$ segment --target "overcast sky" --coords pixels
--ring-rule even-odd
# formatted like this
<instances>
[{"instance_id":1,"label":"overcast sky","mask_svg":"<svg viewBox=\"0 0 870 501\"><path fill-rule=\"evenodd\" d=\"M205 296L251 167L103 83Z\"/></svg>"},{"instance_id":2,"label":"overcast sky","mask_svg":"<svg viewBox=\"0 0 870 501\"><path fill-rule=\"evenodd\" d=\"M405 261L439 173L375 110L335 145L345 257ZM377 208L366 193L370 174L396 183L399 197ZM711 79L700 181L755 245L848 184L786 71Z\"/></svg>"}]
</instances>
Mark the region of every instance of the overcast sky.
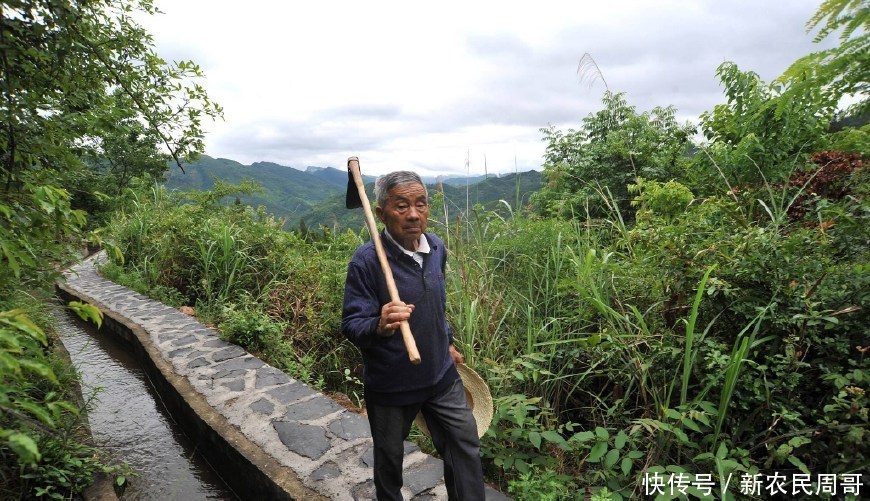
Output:
<instances>
[{"instance_id":1,"label":"overcast sky","mask_svg":"<svg viewBox=\"0 0 870 501\"><path fill-rule=\"evenodd\" d=\"M741 69L756 71L767 81L777 77L797 58L819 48L804 27L821 0L589 1L472 1L454 2L370 1L156 0L162 14L143 20L164 60L192 59L204 68L209 95L224 107L226 120L207 125L206 154L244 162L269 161L302 169L309 165L345 168L347 156L359 155L363 173L378 174L398 169L413 169L423 174L459 174L470 173L522 171L541 168L544 146L539 129L552 124L560 128L577 127L584 116L598 110L605 87L600 79L581 81L576 71L584 52L592 55L611 90L626 93L628 101L642 112L659 105L675 105L679 118L697 123L700 114L725 100L714 70L724 61L735 61Z\"/></svg>"}]
</instances>

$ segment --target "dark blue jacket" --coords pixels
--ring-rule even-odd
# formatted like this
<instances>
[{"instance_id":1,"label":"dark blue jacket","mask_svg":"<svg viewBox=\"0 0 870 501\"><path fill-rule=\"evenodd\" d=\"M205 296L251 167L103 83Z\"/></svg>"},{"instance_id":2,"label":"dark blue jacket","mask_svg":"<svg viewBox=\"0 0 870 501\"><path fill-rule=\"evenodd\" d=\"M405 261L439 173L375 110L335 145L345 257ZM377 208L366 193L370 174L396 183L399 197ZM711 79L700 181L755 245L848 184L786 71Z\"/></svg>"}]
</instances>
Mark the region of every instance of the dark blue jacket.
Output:
<instances>
[{"instance_id":1,"label":"dark blue jacket","mask_svg":"<svg viewBox=\"0 0 870 501\"><path fill-rule=\"evenodd\" d=\"M385 237L382 232L381 239L402 301L416 306L408 321L422 359L419 365L411 365L399 328L389 337L378 337L376 330L383 305L390 302L388 289L378 260L373 242L368 242L357 249L348 266L341 325L343 334L361 350L365 364L364 381L366 401L382 405L406 405L425 401L429 396L455 380L458 376L448 349L452 336L446 318L446 284L445 280L446 250L442 241L434 234L426 233L431 252L422 255L424 260L422 268L409 256L401 251L397 245Z\"/></svg>"}]
</instances>

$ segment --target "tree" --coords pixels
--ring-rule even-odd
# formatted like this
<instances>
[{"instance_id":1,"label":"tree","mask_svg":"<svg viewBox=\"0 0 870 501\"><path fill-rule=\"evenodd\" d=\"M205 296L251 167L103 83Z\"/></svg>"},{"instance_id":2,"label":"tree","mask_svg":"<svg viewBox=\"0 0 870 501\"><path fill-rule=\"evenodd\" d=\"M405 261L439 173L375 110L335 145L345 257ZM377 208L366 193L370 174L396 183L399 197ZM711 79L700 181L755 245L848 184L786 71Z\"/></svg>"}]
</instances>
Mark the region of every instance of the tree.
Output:
<instances>
[{"instance_id":1,"label":"tree","mask_svg":"<svg viewBox=\"0 0 870 501\"><path fill-rule=\"evenodd\" d=\"M697 158L702 171L712 176L719 170L731 186L755 185L765 182L778 183L786 179L795 166L803 164L804 158L827 145L825 135L836 112L837 98L828 90L817 87L785 87L781 84L767 84L754 72L740 70L733 62L724 62L716 71L725 89L727 103L714 106L713 112L706 112L701 114L701 129L708 142Z\"/></svg>"},{"instance_id":2,"label":"tree","mask_svg":"<svg viewBox=\"0 0 870 501\"><path fill-rule=\"evenodd\" d=\"M98 111L94 109L95 125L100 133L81 145L85 168L75 172L75 176L66 184L72 198L71 202L74 207L85 210L88 214L88 230L105 226L122 200L121 196L131 184L151 185L155 181L164 181L170 155L161 149L161 141L156 132L140 120L130 99L116 88ZM136 179L142 179L144 183L136 183Z\"/></svg>"},{"instance_id":3,"label":"tree","mask_svg":"<svg viewBox=\"0 0 870 501\"><path fill-rule=\"evenodd\" d=\"M0 26L0 125L0 262L18 277L34 275L50 270L63 248L56 245L64 236L78 234L84 225L85 214L69 204L73 193L92 192L106 187L92 185L97 178L92 171L109 172L121 189L132 175L153 171L164 153L180 162L203 151L202 118L220 116L221 108L211 101L197 80L203 75L198 65L185 61L168 64L155 53L150 36L130 17L136 12L157 13L151 0L15 0L3 2Z\"/></svg>"},{"instance_id":4,"label":"tree","mask_svg":"<svg viewBox=\"0 0 870 501\"><path fill-rule=\"evenodd\" d=\"M844 96L856 97L858 101L852 106L849 114L858 116L870 112L870 100L868 100L868 81L870 81L870 38L867 33L870 28L870 4L863 0L825 0L816 13L807 23L807 31L820 28L813 41L818 43L840 30L840 45L830 49L815 52L801 58L791 65L777 81L781 83L791 85L792 92L796 93L807 87L825 87L837 101Z\"/></svg>"},{"instance_id":5,"label":"tree","mask_svg":"<svg viewBox=\"0 0 870 501\"><path fill-rule=\"evenodd\" d=\"M870 111L867 95L870 72L870 41L866 33L870 24L870 6L862 0L826 0L807 24L808 31L820 27L814 42L820 42L840 29L840 44L836 47L812 53L797 60L772 84L764 83L755 72L742 72L734 63L725 62L716 71L724 86L728 102L715 107L713 111L701 114L702 129L709 143L707 150L698 156L699 163L707 173L721 172L731 185L781 184L814 153L835 147L852 149L866 143L866 132L848 130L836 137L829 136L831 125L838 117L838 107L845 96L858 101L846 110L846 115L860 116Z\"/></svg>"},{"instance_id":6,"label":"tree","mask_svg":"<svg viewBox=\"0 0 870 501\"><path fill-rule=\"evenodd\" d=\"M109 105L99 118L98 125L103 132L100 137L95 138L93 148L89 153L89 162L102 177L106 179L105 186L106 193L112 195L120 194L128 185L132 178L145 176L161 180L165 177L167 161L171 156L159 148L161 138L155 130L144 125L135 112L135 106L131 99L116 89L109 101Z\"/></svg>"},{"instance_id":7,"label":"tree","mask_svg":"<svg viewBox=\"0 0 870 501\"><path fill-rule=\"evenodd\" d=\"M657 107L648 112L637 113L634 106L628 104L623 94L607 91L602 100L605 108L583 119L581 130L560 131L551 126L542 130L547 146L545 153L544 172L548 185L535 196L535 201L544 213L568 215L586 213L587 207L592 215L600 215L606 208L600 194L608 192L616 200L624 213L631 211L627 186L640 177L651 180L665 181L682 177L689 162L687 155L694 128L690 123L680 124L675 117L676 110L672 107Z\"/></svg>"}]
</instances>

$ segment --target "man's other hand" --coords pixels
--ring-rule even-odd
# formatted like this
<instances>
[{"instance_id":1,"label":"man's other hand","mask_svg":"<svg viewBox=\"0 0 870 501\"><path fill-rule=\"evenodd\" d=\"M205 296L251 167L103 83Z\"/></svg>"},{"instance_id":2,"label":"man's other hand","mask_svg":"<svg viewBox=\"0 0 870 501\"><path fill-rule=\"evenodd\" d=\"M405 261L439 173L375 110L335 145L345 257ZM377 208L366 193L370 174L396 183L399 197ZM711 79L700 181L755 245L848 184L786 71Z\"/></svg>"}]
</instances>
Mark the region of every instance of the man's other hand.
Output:
<instances>
[{"instance_id":1,"label":"man's other hand","mask_svg":"<svg viewBox=\"0 0 870 501\"><path fill-rule=\"evenodd\" d=\"M464 363L464 358L462 354L456 350L454 345L450 343L449 347L449 351L453 360L454 366Z\"/></svg>"}]
</instances>

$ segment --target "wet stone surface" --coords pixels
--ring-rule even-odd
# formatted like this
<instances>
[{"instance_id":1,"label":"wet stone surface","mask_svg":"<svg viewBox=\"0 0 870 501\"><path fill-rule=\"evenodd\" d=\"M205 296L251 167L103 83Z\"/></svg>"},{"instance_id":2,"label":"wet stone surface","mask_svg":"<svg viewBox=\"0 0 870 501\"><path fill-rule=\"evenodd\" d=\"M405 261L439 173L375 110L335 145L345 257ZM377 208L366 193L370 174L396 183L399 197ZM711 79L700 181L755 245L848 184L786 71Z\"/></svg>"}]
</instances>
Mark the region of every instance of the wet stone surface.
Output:
<instances>
[{"instance_id":1,"label":"wet stone surface","mask_svg":"<svg viewBox=\"0 0 870 501\"><path fill-rule=\"evenodd\" d=\"M238 357L241 357L247 353L245 350L238 346L230 346L219 351L212 356L212 360L215 362L219 362L227 360ZM203 343L204 347L209 347L205 345L208 343Z\"/></svg>"},{"instance_id":2,"label":"wet stone surface","mask_svg":"<svg viewBox=\"0 0 870 501\"><path fill-rule=\"evenodd\" d=\"M294 382L268 391L265 393L267 394L275 399L277 403L286 405L294 403L304 398L315 394L316 392L302 383Z\"/></svg>"},{"instance_id":3,"label":"wet stone surface","mask_svg":"<svg viewBox=\"0 0 870 501\"><path fill-rule=\"evenodd\" d=\"M411 490L414 495L416 495L435 486L442 479L443 473L443 467L441 461L431 457L427 457L423 462L414 465L405 471L405 486Z\"/></svg>"},{"instance_id":4,"label":"wet stone surface","mask_svg":"<svg viewBox=\"0 0 870 501\"><path fill-rule=\"evenodd\" d=\"M275 386L286 382L288 378L285 374L277 369L268 367L258 371L257 372L255 386L255 388L260 389Z\"/></svg>"},{"instance_id":5,"label":"wet stone surface","mask_svg":"<svg viewBox=\"0 0 870 501\"><path fill-rule=\"evenodd\" d=\"M252 442L287 468L311 490L331 499L373 499L371 434L366 417L348 411L331 399L249 354L242 348L220 339L216 331L200 323L191 317L102 278L96 271L95 262L105 258L99 254L65 273L67 288L92 298L143 328L163 358L200 393L220 413ZM443 483L443 466L441 460L425 455L413 443L405 442L405 492L415 499L446 499ZM501 494L487 487L487 499L507 499Z\"/></svg>"},{"instance_id":6,"label":"wet stone surface","mask_svg":"<svg viewBox=\"0 0 870 501\"><path fill-rule=\"evenodd\" d=\"M181 338L176 338L172 340L172 345L177 346L187 346L192 344L196 342L197 340L196 336L188 335Z\"/></svg>"},{"instance_id":7,"label":"wet stone surface","mask_svg":"<svg viewBox=\"0 0 870 501\"><path fill-rule=\"evenodd\" d=\"M312 480L319 481L337 477L341 474L341 470L339 469L338 465L333 462L328 462L313 472L311 475Z\"/></svg>"},{"instance_id":8,"label":"wet stone surface","mask_svg":"<svg viewBox=\"0 0 870 501\"><path fill-rule=\"evenodd\" d=\"M234 391L240 391L244 390L245 386L244 381L240 380L235 380L227 382L221 384L229 390Z\"/></svg>"},{"instance_id":9,"label":"wet stone surface","mask_svg":"<svg viewBox=\"0 0 870 501\"><path fill-rule=\"evenodd\" d=\"M265 398L262 398L251 404L250 409L255 413L268 415L272 414L275 408L274 404Z\"/></svg>"},{"instance_id":10,"label":"wet stone surface","mask_svg":"<svg viewBox=\"0 0 870 501\"><path fill-rule=\"evenodd\" d=\"M354 440L360 438L371 438L371 433L367 418L360 415L347 413L340 418L330 423L328 427L331 432L340 438L347 440Z\"/></svg>"},{"instance_id":11,"label":"wet stone surface","mask_svg":"<svg viewBox=\"0 0 870 501\"><path fill-rule=\"evenodd\" d=\"M343 408L327 397L319 396L319 397L300 403L296 403L289 406L284 419L288 421L299 421L312 420L323 417L329 414L342 410Z\"/></svg>"},{"instance_id":12,"label":"wet stone surface","mask_svg":"<svg viewBox=\"0 0 870 501\"><path fill-rule=\"evenodd\" d=\"M190 361L186 366L190 369L201 367L209 365L209 363L204 357L200 357Z\"/></svg>"},{"instance_id":13,"label":"wet stone surface","mask_svg":"<svg viewBox=\"0 0 870 501\"><path fill-rule=\"evenodd\" d=\"M273 425L282 443L290 449L298 454L314 459L320 458L330 447L330 442L325 433L324 429L319 426L303 424L297 422L275 421Z\"/></svg>"}]
</instances>

